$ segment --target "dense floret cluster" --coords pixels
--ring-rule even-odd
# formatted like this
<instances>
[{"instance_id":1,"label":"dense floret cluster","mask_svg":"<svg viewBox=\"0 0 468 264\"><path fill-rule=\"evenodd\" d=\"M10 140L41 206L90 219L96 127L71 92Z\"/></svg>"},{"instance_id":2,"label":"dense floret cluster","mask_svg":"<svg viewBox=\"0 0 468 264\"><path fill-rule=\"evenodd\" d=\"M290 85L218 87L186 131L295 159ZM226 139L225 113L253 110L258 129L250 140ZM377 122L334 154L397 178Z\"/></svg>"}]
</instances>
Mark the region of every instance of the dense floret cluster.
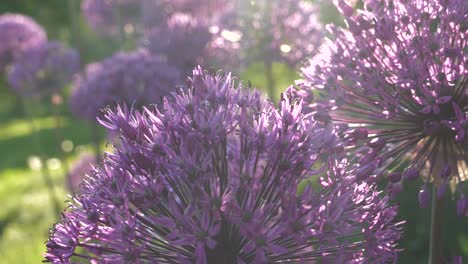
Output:
<instances>
[{"instance_id":1,"label":"dense floret cluster","mask_svg":"<svg viewBox=\"0 0 468 264\"><path fill-rule=\"evenodd\" d=\"M122 52L117 53L111 57L99 62L87 65L85 71L74 80L73 89L70 100L71 109L76 116L93 121L102 114L101 109L121 103L125 103L136 106L156 104L161 102L162 97L168 94L174 89L175 85L180 79L179 71L173 67L167 65L164 59L160 57L151 55L145 50L141 49L136 51L126 53Z\"/></svg>"},{"instance_id":2,"label":"dense floret cluster","mask_svg":"<svg viewBox=\"0 0 468 264\"><path fill-rule=\"evenodd\" d=\"M78 53L73 49L64 47L62 43L55 41L50 41L35 46L28 49L16 58L8 75L8 82L13 89L22 96L31 97L44 97L49 96L55 93L60 93L66 84L70 83L75 73L79 71L80 65L80 58Z\"/></svg>"},{"instance_id":3,"label":"dense floret cluster","mask_svg":"<svg viewBox=\"0 0 468 264\"><path fill-rule=\"evenodd\" d=\"M365 131L367 142L374 142L374 155L381 151L388 173L388 180L393 184L400 184L402 179L413 179L421 175L426 183L432 182L438 187L437 194L441 198L450 183L459 184L467 178L468 118L467 52L468 2L461 0L433 1L426 0L402 1L381 1L365 1L365 9L355 11L343 1L337 1L346 20L349 29L330 27L333 38L325 47L322 54L311 61L311 65L303 70L306 81L305 86L313 86L305 91L305 96L309 98L315 97L308 106L319 116L328 116L328 110L332 120ZM420 193L421 206L426 206L429 198L426 185ZM464 200L462 190L458 184L460 201ZM468 211L467 206L461 206L463 215ZM403 174L398 172L399 168L407 168Z\"/></svg>"},{"instance_id":4,"label":"dense floret cluster","mask_svg":"<svg viewBox=\"0 0 468 264\"><path fill-rule=\"evenodd\" d=\"M186 87L165 100L162 109L149 107L142 111L132 111L123 106L106 113L101 122L107 129L119 133L120 141L113 154L108 153L103 161L103 165L86 178L81 189L63 214L61 222L55 226L47 243L47 260L54 263L67 263L78 261L128 263L278 263L320 260L324 263L384 263L396 261L395 243L400 234L400 226L395 222L396 208L388 205L388 198L376 192L373 186L356 180L356 167L349 165L341 155L339 144L331 125L324 125L301 112L301 102L292 99L289 93L284 94L278 110L258 92L237 86L230 75L208 73L197 67ZM313 175L320 178L320 186L309 186L302 192L296 194L301 181Z\"/></svg>"}]
</instances>

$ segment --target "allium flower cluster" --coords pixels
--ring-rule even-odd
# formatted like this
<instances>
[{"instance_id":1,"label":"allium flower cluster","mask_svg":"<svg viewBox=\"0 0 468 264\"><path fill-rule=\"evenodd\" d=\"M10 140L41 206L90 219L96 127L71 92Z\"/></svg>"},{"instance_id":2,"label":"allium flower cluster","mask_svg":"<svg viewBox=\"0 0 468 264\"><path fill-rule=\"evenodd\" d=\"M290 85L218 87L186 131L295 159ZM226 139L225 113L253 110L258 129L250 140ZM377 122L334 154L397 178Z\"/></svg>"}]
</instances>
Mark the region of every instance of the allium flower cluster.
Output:
<instances>
[{"instance_id":1,"label":"allium flower cluster","mask_svg":"<svg viewBox=\"0 0 468 264\"><path fill-rule=\"evenodd\" d=\"M88 24L89 24L91 28L100 34L107 35L116 35L127 25L133 28L141 22L141 6L140 4L141 0L84 0L81 4L81 8Z\"/></svg>"},{"instance_id":2,"label":"allium flower cluster","mask_svg":"<svg viewBox=\"0 0 468 264\"><path fill-rule=\"evenodd\" d=\"M316 8L310 2L293 0L277 1L262 0L258 1L249 1L239 0L233 7L230 13L225 14L230 18L222 20L227 24L220 24L219 27L233 32L240 32L240 43L243 49L247 51L243 56L247 64L260 60L263 61L267 59L274 61L287 63L293 67L300 65L304 59L315 54L322 40L322 36L321 27L316 16L317 12Z\"/></svg>"},{"instance_id":3,"label":"allium flower cluster","mask_svg":"<svg viewBox=\"0 0 468 264\"><path fill-rule=\"evenodd\" d=\"M66 84L70 83L74 74L79 70L80 64L79 54L73 49L64 47L62 43L55 41L49 41L30 48L18 56L15 60L8 75L8 82L12 88L22 96L33 97L42 97L49 96L62 90Z\"/></svg>"},{"instance_id":4,"label":"allium flower cluster","mask_svg":"<svg viewBox=\"0 0 468 264\"><path fill-rule=\"evenodd\" d=\"M15 56L27 49L47 41L47 36L42 27L35 22L32 18L18 14L1 14L0 19L0 72L8 64L10 64Z\"/></svg>"},{"instance_id":5,"label":"allium flower cluster","mask_svg":"<svg viewBox=\"0 0 468 264\"><path fill-rule=\"evenodd\" d=\"M207 45L210 41L212 37L208 28L208 24L188 14L179 13L175 13L162 25L147 30L145 38L145 46L154 54L160 55L165 57L170 65L174 66L182 72L183 76L187 76L196 65L200 64Z\"/></svg>"},{"instance_id":6,"label":"allium flower cluster","mask_svg":"<svg viewBox=\"0 0 468 264\"><path fill-rule=\"evenodd\" d=\"M468 120L467 50L468 24L468 2L461 0L432 1L426 0L369 1L366 9L355 12L343 0L337 3L346 19L349 29L330 28L335 37L324 50L303 73L309 83L318 90L307 90L309 98L317 95L319 99L310 103L318 114L326 116L323 110L332 110L331 117L336 122L358 127L366 140L374 150L370 155L376 155L381 149L385 167L389 169L388 180L394 185L399 185L402 179L413 179L421 175L426 183L433 182L438 188L437 195L441 198L450 182L459 183L467 178ZM426 186L420 193L421 206L425 206L429 199ZM468 208L465 202L460 202L459 214L467 214ZM466 201L463 195L459 186L461 201ZM402 168L406 168L402 174L397 170Z\"/></svg>"},{"instance_id":7,"label":"allium flower cluster","mask_svg":"<svg viewBox=\"0 0 468 264\"><path fill-rule=\"evenodd\" d=\"M233 13L235 1L214 0L192 1L183 0L169 1L159 1L143 0L144 7L142 12L145 29L145 33L142 44L155 54L168 57L168 62L182 71L184 75L190 75L191 71L195 65L221 66L239 69L242 62L242 52L240 44L241 33L226 26L223 19Z\"/></svg>"},{"instance_id":8,"label":"allium flower cluster","mask_svg":"<svg viewBox=\"0 0 468 264\"><path fill-rule=\"evenodd\" d=\"M81 183L85 177L85 175L91 174L93 167L97 165L96 156L90 153L85 152L79 156L75 162L67 173L66 178L67 189L73 193L77 193L79 191L79 187Z\"/></svg>"},{"instance_id":9,"label":"allium flower cluster","mask_svg":"<svg viewBox=\"0 0 468 264\"><path fill-rule=\"evenodd\" d=\"M137 106L153 104L161 102L161 98L169 93L176 83L180 79L178 70L166 64L163 58L157 56L153 56L143 49L127 53L123 52L117 53L111 57L99 62L88 65L83 73L74 80L70 101L71 109L76 116L93 121L101 114L101 109L110 106L112 107L120 103L125 103Z\"/></svg>"},{"instance_id":10,"label":"allium flower cluster","mask_svg":"<svg viewBox=\"0 0 468 264\"><path fill-rule=\"evenodd\" d=\"M113 154L108 153L103 162L103 167L94 169L93 175L86 178L81 189L63 215L61 222L54 227L47 245L46 259L54 263L89 262L110 263L279 263L321 260L325 263L384 263L394 261L396 256L395 244L401 229L395 222L396 208L388 205L388 197L380 195L373 186L355 181L355 169L339 158L338 145L331 126L324 126L301 112L301 103L284 94L279 111L257 91L251 91L235 85L230 75L213 75L196 68L185 89L164 100L164 109L153 108L135 112L121 106L114 112L108 111L101 121L105 127L120 134L120 143ZM298 183L307 177L324 172L320 181L323 188L314 191L309 185L304 192L297 194ZM327 153L331 157L323 163L319 157Z\"/></svg>"}]
</instances>

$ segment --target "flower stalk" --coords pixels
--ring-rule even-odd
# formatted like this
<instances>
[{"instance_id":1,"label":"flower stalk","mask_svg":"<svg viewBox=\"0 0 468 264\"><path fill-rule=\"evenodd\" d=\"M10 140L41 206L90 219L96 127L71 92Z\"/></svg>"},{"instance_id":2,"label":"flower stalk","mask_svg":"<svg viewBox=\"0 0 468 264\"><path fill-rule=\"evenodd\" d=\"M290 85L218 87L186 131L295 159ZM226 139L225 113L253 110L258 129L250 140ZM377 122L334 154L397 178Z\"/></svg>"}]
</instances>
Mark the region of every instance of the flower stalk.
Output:
<instances>
[{"instance_id":1,"label":"flower stalk","mask_svg":"<svg viewBox=\"0 0 468 264\"><path fill-rule=\"evenodd\" d=\"M35 123L33 112L30 108L32 104L26 101L23 97L21 100L23 106L24 112L26 116L29 121L35 149L38 151L38 154L41 165L41 175L48 191L50 202L52 204L53 210L56 216L60 215L62 209L57 195L54 188L54 184L52 179L50 175L50 172L47 166L46 158L39 140L38 135L39 130Z\"/></svg>"},{"instance_id":2,"label":"flower stalk","mask_svg":"<svg viewBox=\"0 0 468 264\"><path fill-rule=\"evenodd\" d=\"M435 185L434 185L432 190L431 211L430 237L429 254L429 264L435 264L442 263L444 259L443 254L444 243L443 230L444 202L442 198L439 199L436 194L437 194L437 189Z\"/></svg>"}]
</instances>

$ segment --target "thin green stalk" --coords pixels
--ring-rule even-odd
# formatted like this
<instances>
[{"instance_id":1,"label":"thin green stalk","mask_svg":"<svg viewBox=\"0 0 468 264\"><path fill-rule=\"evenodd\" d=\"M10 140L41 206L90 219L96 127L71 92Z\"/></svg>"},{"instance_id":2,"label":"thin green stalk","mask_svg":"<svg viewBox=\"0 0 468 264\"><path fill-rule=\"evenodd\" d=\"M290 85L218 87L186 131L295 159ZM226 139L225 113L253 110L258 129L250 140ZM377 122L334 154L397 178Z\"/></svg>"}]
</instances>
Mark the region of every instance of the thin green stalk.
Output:
<instances>
[{"instance_id":1,"label":"thin green stalk","mask_svg":"<svg viewBox=\"0 0 468 264\"><path fill-rule=\"evenodd\" d=\"M443 222L444 204L443 199L437 199L437 189L434 183L432 194L431 211L431 218L430 241L430 247L429 264L438 264L443 263Z\"/></svg>"},{"instance_id":2,"label":"thin green stalk","mask_svg":"<svg viewBox=\"0 0 468 264\"><path fill-rule=\"evenodd\" d=\"M276 104L277 102L276 94L275 93L276 91L275 86L275 82L273 74L273 65L271 60L270 59L266 59L264 62L265 71L265 75L267 83L267 91L268 95L272 101Z\"/></svg>"},{"instance_id":3,"label":"thin green stalk","mask_svg":"<svg viewBox=\"0 0 468 264\"><path fill-rule=\"evenodd\" d=\"M59 155L60 160L63 166L63 171L65 175L65 179L68 172L69 172L69 168L67 160L65 151L63 150L61 146L63 141L64 141L64 137L62 131L62 125L61 118L59 112L59 107L58 105L54 105L52 106L53 110L53 113L55 121L55 137Z\"/></svg>"},{"instance_id":4,"label":"thin green stalk","mask_svg":"<svg viewBox=\"0 0 468 264\"><path fill-rule=\"evenodd\" d=\"M37 134L38 133L38 129L35 124L33 115L28 106L30 105L25 102L21 99L24 111L27 117L30 121L30 125L35 148L38 153L41 164L41 175L47 188L54 211L56 215L59 215L61 211L60 203L58 197L55 192L54 185L49 171L47 167L45 155L42 150L41 146L40 141Z\"/></svg>"},{"instance_id":5,"label":"thin green stalk","mask_svg":"<svg viewBox=\"0 0 468 264\"><path fill-rule=\"evenodd\" d=\"M71 35L72 41L76 47L81 56L85 53L84 52L81 41L81 37L80 32L78 28L78 19L77 12L79 9L76 4L76 0L68 0L67 4L70 21L71 30L72 34Z\"/></svg>"}]
</instances>

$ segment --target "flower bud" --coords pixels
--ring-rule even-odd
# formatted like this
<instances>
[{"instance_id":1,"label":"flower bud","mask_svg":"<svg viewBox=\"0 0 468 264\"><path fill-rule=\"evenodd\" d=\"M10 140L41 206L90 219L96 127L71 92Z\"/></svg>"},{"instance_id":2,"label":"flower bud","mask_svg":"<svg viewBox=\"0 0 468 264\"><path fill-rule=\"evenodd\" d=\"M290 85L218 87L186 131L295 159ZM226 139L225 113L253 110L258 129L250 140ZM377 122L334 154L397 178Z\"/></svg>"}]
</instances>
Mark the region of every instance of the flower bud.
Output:
<instances>
[{"instance_id":1,"label":"flower bud","mask_svg":"<svg viewBox=\"0 0 468 264\"><path fill-rule=\"evenodd\" d=\"M424 186L419 192L419 196L418 194L420 208L426 208L428 207L430 195L428 190L426 186Z\"/></svg>"}]
</instances>

